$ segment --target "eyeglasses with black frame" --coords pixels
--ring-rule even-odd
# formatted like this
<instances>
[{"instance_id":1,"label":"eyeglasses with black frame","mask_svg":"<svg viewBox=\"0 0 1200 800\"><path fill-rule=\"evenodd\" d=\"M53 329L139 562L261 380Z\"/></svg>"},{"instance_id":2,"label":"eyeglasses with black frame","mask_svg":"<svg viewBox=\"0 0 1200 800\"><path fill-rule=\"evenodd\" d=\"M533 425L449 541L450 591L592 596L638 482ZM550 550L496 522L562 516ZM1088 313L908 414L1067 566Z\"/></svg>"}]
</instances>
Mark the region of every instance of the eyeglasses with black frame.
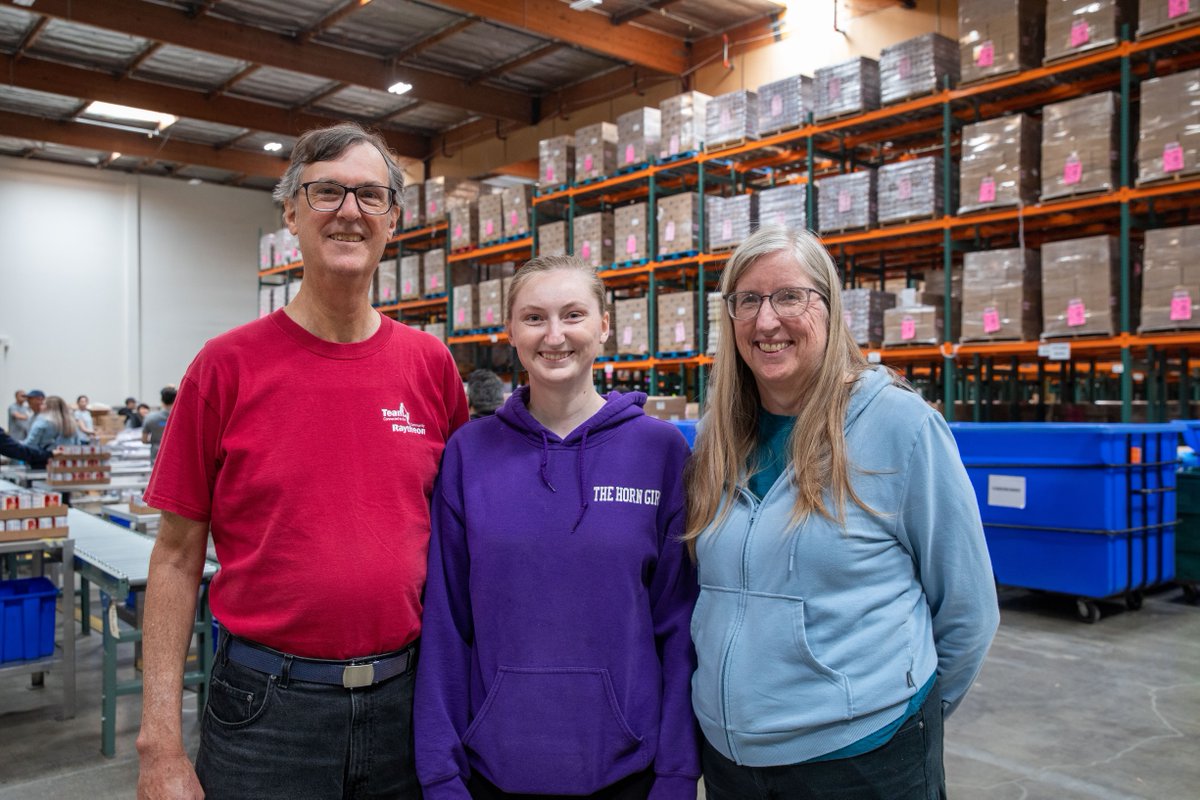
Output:
<instances>
[{"instance_id":1,"label":"eyeglasses with black frame","mask_svg":"<svg viewBox=\"0 0 1200 800\"><path fill-rule=\"evenodd\" d=\"M765 300L769 300L776 315L780 317L794 317L803 315L808 310L814 296L820 300L825 301L824 295L817 289L805 287L784 287L766 295L762 295L754 292L732 292L724 296L727 310L731 318L738 320L747 320L756 318Z\"/></svg>"},{"instance_id":2,"label":"eyeglasses with black frame","mask_svg":"<svg viewBox=\"0 0 1200 800\"><path fill-rule=\"evenodd\" d=\"M353 193L362 213L370 215L382 215L387 213L395 203L395 190L387 186L375 185L346 186L332 181L316 181L300 184L308 203L314 211L332 213L340 210L348 194Z\"/></svg>"}]
</instances>

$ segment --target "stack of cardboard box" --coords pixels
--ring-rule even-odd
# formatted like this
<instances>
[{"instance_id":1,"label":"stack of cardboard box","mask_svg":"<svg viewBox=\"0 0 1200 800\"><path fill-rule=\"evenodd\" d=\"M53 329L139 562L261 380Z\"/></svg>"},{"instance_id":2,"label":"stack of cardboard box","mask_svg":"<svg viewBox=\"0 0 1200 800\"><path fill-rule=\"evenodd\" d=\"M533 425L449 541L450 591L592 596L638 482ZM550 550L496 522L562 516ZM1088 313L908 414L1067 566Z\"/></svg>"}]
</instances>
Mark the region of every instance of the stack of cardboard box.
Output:
<instances>
[{"instance_id":1,"label":"stack of cardboard box","mask_svg":"<svg viewBox=\"0 0 1200 800\"><path fill-rule=\"evenodd\" d=\"M555 221L557 222L546 223L538 226L538 255L565 255L567 251L567 234L565 221Z\"/></svg>"},{"instance_id":2,"label":"stack of cardboard box","mask_svg":"<svg viewBox=\"0 0 1200 800\"><path fill-rule=\"evenodd\" d=\"M735 247L749 236L753 225L757 218L757 207L758 195L754 193L745 193L726 198L715 195L706 195L707 248L711 253Z\"/></svg>"},{"instance_id":3,"label":"stack of cardboard box","mask_svg":"<svg viewBox=\"0 0 1200 800\"><path fill-rule=\"evenodd\" d=\"M757 93L758 121L757 128L760 136L796 128L806 123L813 112L813 82L811 77L797 74L759 86Z\"/></svg>"},{"instance_id":4,"label":"stack of cardboard box","mask_svg":"<svg viewBox=\"0 0 1200 800\"><path fill-rule=\"evenodd\" d=\"M1042 199L1113 190L1118 182L1116 175L1118 144L1116 118L1116 98L1113 92L1103 92L1049 105L1043 108L1043 130L1041 160Z\"/></svg>"},{"instance_id":5,"label":"stack of cardboard box","mask_svg":"<svg viewBox=\"0 0 1200 800\"><path fill-rule=\"evenodd\" d=\"M1040 64L1043 52L1045 0L959 0L958 7L961 78L964 83L970 83L1031 68Z\"/></svg>"},{"instance_id":6,"label":"stack of cardboard box","mask_svg":"<svg viewBox=\"0 0 1200 800\"><path fill-rule=\"evenodd\" d=\"M404 187L401 194L402 215L401 224L402 229L410 229L420 227L424 224L425 215L423 183L413 182Z\"/></svg>"},{"instance_id":7,"label":"stack of cardboard box","mask_svg":"<svg viewBox=\"0 0 1200 800\"><path fill-rule=\"evenodd\" d=\"M1158 31L1200 21L1200 4L1194 0L1140 0L1139 4L1140 8L1138 30L1139 37L1143 37Z\"/></svg>"},{"instance_id":8,"label":"stack of cardboard box","mask_svg":"<svg viewBox=\"0 0 1200 800\"><path fill-rule=\"evenodd\" d=\"M1194 69L1167 76L1148 80L1141 84L1140 129L1138 148L1138 184L1173 179L1200 172L1200 69ZM1196 0L1195 5L1200 6L1200 0Z\"/></svg>"},{"instance_id":9,"label":"stack of cardboard box","mask_svg":"<svg viewBox=\"0 0 1200 800\"><path fill-rule=\"evenodd\" d=\"M648 297L620 299L615 301L615 330L614 337L618 353L624 355L643 355L649 353L650 334L648 312Z\"/></svg>"},{"instance_id":10,"label":"stack of cardboard box","mask_svg":"<svg viewBox=\"0 0 1200 800\"><path fill-rule=\"evenodd\" d=\"M482 184L476 181L441 176L427 179L424 184L424 225L430 225L447 220L450 207L472 204L477 200L482 190Z\"/></svg>"},{"instance_id":11,"label":"stack of cardboard box","mask_svg":"<svg viewBox=\"0 0 1200 800\"><path fill-rule=\"evenodd\" d=\"M885 48L881 52L879 63L881 103L886 104L934 93L944 88L947 81L951 87L957 84L960 76L959 52L957 43L953 40L935 33L928 33Z\"/></svg>"},{"instance_id":12,"label":"stack of cardboard box","mask_svg":"<svg viewBox=\"0 0 1200 800\"><path fill-rule=\"evenodd\" d=\"M421 254L412 254L399 258L399 300L410 300L419 299L424 291L422 279L422 262L423 258Z\"/></svg>"},{"instance_id":13,"label":"stack of cardboard box","mask_svg":"<svg viewBox=\"0 0 1200 800\"><path fill-rule=\"evenodd\" d=\"M614 219L612 211L603 211L576 217L574 221L573 238L574 254L593 267L607 266L614 261Z\"/></svg>"},{"instance_id":14,"label":"stack of cardboard box","mask_svg":"<svg viewBox=\"0 0 1200 800\"><path fill-rule=\"evenodd\" d=\"M1141 331L1189 329L1200 328L1200 224L1190 226L1150 230L1146 232L1143 257Z\"/></svg>"},{"instance_id":15,"label":"stack of cardboard box","mask_svg":"<svg viewBox=\"0 0 1200 800\"><path fill-rule=\"evenodd\" d=\"M425 296L441 295L447 292L445 273L446 262L444 249L436 246L422 255L422 272L424 283L423 292Z\"/></svg>"},{"instance_id":16,"label":"stack of cardboard box","mask_svg":"<svg viewBox=\"0 0 1200 800\"><path fill-rule=\"evenodd\" d=\"M398 302L398 265L397 260L388 258L381 261L377 269L375 280L375 302L380 305L391 305Z\"/></svg>"},{"instance_id":17,"label":"stack of cardboard box","mask_svg":"<svg viewBox=\"0 0 1200 800\"><path fill-rule=\"evenodd\" d=\"M1116 237L1101 235L1086 238L1047 243L1042 246L1042 276L1043 338L1092 334L1113 335L1117 329L1116 305L1119 289L1119 249Z\"/></svg>"},{"instance_id":18,"label":"stack of cardboard box","mask_svg":"<svg viewBox=\"0 0 1200 800\"><path fill-rule=\"evenodd\" d=\"M702 147L706 120L706 111L710 96L701 92L689 91L663 100L659 106L661 114L661 134L659 157L666 158L677 154L696 151Z\"/></svg>"},{"instance_id":19,"label":"stack of cardboard box","mask_svg":"<svg viewBox=\"0 0 1200 800\"><path fill-rule=\"evenodd\" d=\"M478 326L486 328L501 326L505 321L505 305L506 299L504 291L505 279L497 277L479 282L477 291L478 297Z\"/></svg>"},{"instance_id":20,"label":"stack of cardboard box","mask_svg":"<svg viewBox=\"0 0 1200 800\"><path fill-rule=\"evenodd\" d=\"M858 57L817 69L814 81L814 116L817 121L859 113L880 108L880 84L879 61L864 57Z\"/></svg>"},{"instance_id":21,"label":"stack of cardboard box","mask_svg":"<svg viewBox=\"0 0 1200 800\"><path fill-rule=\"evenodd\" d=\"M1045 63L1052 62L1084 52L1114 45L1119 41L1122 26L1134 19L1133 8L1136 4L1134 0L1046 0Z\"/></svg>"},{"instance_id":22,"label":"stack of cardboard box","mask_svg":"<svg viewBox=\"0 0 1200 800\"><path fill-rule=\"evenodd\" d=\"M917 291L913 289L904 289L897 295L896 306L884 311L884 346L911 345L936 345L942 343L944 332L944 295ZM958 320L961 316L958 303L954 301L952 309L950 340L955 341L959 336Z\"/></svg>"},{"instance_id":23,"label":"stack of cardboard box","mask_svg":"<svg viewBox=\"0 0 1200 800\"><path fill-rule=\"evenodd\" d=\"M759 224L763 226L781 226L793 230L805 230L808 226L806 215L806 203L807 187L803 184L787 184L770 189L762 190L758 195L758 210Z\"/></svg>"},{"instance_id":24,"label":"stack of cardboard box","mask_svg":"<svg viewBox=\"0 0 1200 800\"><path fill-rule=\"evenodd\" d=\"M657 203L657 253L660 258L699 249L699 233L700 195L694 192L684 192L679 194L658 198Z\"/></svg>"},{"instance_id":25,"label":"stack of cardboard box","mask_svg":"<svg viewBox=\"0 0 1200 800\"><path fill-rule=\"evenodd\" d=\"M1014 340L1031 341L1041 334L1041 282L1040 255L1036 250L1012 248L967 253L964 258L962 340L968 341Z\"/></svg>"},{"instance_id":26,"label":"stack of cardboard box","mask_svg":"<svg viewBox=\"0 0 1200 800\"><path fill-rule=\"evenodd\" d=\"M477 327L478 296L476 284L467 283L453 285L452 298L451 325L454 331L459 332Z\"/></svg>"},{"instance_id":27,"label":"stack of cardboard box","mask_svg":"<svg viewBox=\"0 0 1200 800\"><path fill-rule=\"evenodd\" d=\"M506 187L502 193L503 229L505 238L525 236L531 233L529 210L532 204L532 188L526 184L520 184Z\"/></svg>"},{"instance_id":28,"label":"stack of cardboard box","mask_svg":"<svg viewBox=\"0 0 1200 800\"><path fill-rule=\"evenodd\" d=\"M923 157L886 164L878 168L877 183L877 217L880 224L894 223L943 216L943 163L940 157Z\"/></svg>"},{"instance_id":29,"label":"stack of cardboard box","mask_svg":"<svg viewBox=\"0 0 1200 800\"><path fill-rule=\"evenodd\" d=\"M739 90L712 98L707 105L704 143L707 149L714 149L758 138L758 99L755 91Z\"/></svg>"},{"instance_id":30,"label":"stack of cardboard box","mask_svg":"<svg viewBox=\"0 0 1200 800\"><path fill-rule=\"evenodd\" d=\"M645 201L616 208L614 212L614 262L636 261L650 258L647 239L648 205Z\"/></svg>"},{"instance_id":31,"label":"stack of cardboard box","mask_svg":"<svg viewBox=\"0 0 1200 800\"><path fill-rule=\"evenodd\" d=\"M697 293L693 291L659 293L657 298L658 352L692 352L698 349L696 337L696 307Z\"/></svg>"},{"instance_id":32,"label":"stack of cardboard box","mask_svg":"<svg viewBox=\"0 0 1200 800\"><path fill-rule=\"evenodd\" d=\"M1015 114L968 125L963 129L960 172L959 212L1030 204L1036 201L1040 184L1039 151L1041 129L1038 121L1027 114Z\"/></svg>"},{"instance_id":33,"label":"stack of cardboard box","mask_svg":"<svg viewBox=\"0 0 1200 800\"><path fill-rule=\"evenodd\" d=\"M576 130L574 135L575 149L575 163L574 180L578 182L604 177L615 172L617 159L618 126L609 122L600 122L595 124L582 127Z\"/></svg>"},{"instance_id":34,"label":"stack of cardboard box","mask_svg":"<svg viewBox=\"0 0 1200 800\"><path fill-rule=\"evenodd\" d=\"M538 188L551 189L563 184L574 183L575 155L575 138L569 134L539 141L539 163Z\"/></svg>"},{"instance_id":35,"label":"stack of cardboard box","mask_svg":"<svg viewBox=\"0 0 1200 800\"><path fill-rule=\"evenodd\" d=\"M895 306L896 297L893 293L864 288L842 290L843 315L845 323L856 343L862 346L879 346L884 340L884 312Z\"/></svg>"},{"instance_id":36,"label":"stack of cardboard box","mask_svg":"<svg viewBox=\"0 0 1200 800\"><path fill-rule=\"evenodd\" d=\"M818 230L822 233L873 227L876 223L876 168L870 168L860 171L824 177L817 180Z\"/></svg>"},{"instance_id":37,"label":"stack of cardboard box","mask_svg":"<svg viewBox=\"0 0 1200 800\"><path fill-rule=\"evenodd\" d=\"M503 216L503 196L499 192L482 194L478 202L478 241L481 246L500 241L505 238Z\"/></svg>"},{"instance_id":38,"label":"stack of cardboard box","mask_svg":"<svg viewBox=\"0 0 1200 800\"><path fill-rule=\"evenodd\" d=\"M454 251L472 248L478 245L477 237L479 230L479 207L477 202L457 203L451 204L449 211L450 249Z\"/></svg>"},{"instance_id":39,"label":"stack of cardboard box","mask_svg":"<svg viewBox=\"0 0 1200 800\"><path fill-rule=\"evenodd\" d=\"M618 169L652 161L658 155L661 145L661 109L650 107L643 107L620 115L617 120L618 135L617 158Z\"/></svg>"}]
</instances>

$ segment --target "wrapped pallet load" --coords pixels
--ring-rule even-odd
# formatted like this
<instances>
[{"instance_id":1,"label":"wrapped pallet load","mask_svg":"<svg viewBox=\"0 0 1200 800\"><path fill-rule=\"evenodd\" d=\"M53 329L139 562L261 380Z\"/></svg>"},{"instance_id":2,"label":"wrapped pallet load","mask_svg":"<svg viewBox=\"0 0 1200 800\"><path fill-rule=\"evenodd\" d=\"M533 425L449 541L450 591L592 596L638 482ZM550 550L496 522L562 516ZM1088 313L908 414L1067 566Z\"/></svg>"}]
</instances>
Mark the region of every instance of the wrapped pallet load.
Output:
<instances>
[{"instance_id":1,"label":"wrapped pallet load","mask_svg":"<svg viewBox=\"0 0 1200 800\"><path fill-rule=\"evenodd\" d=\"M958 0L958 20L961 78L964 83L972 83L1038 66L1041 62L1043 53L1045 0Z\"/></svg>"},{"instance_id":2,"label":"wrapped pallet load","mask_svg":"<svg viewBox=\"0 0 1200 800\"><path fill-rule=\"evenodd\" d=\"M1041 277L1039 252L1028 249L1011 248L966 253L964 257L962 340L969 341L1015 340L1034 341L1041 332Z\"/></svg>"},{"instance_id":3,"label":"wrapped pallet load","mask_svg":"<svg viewBox=\"0 0 1200 800\"><path fill-rule=\"evenodd\" d=\"M864 57L857 57L839 63L817 69L814 78L814 117L817 121L861 113L880 107L880 84L879 61Z\"/></svg>"},{"instance_id":4,"label":"wrapped pallet load","mask_svg":"<svg viewBox=\"0 0 1200 800\"><path fill-rule=\"evenodd\" d=\"M1116 98L1113 92L1103 92L1049 105L1043 108L1041 161L1042 199L1111 191L1118 185L1116 172L1118 146L1116 116Z\"/></svg>"},{"instance_id":5,"label":"wrapped pallet load","mask_svg":"<svg viewBox=\"0 0 1200 800\"><path fill-rule=\"evenodd\" d=\"M1026 114L1015 114L965 126L963 130L960 175L959 213L985 209L1025 205L1037 202L1040 168L1039 162L1040 126L1036 119Z\"/></svg>"},{"instance_id":6,"label":"wrapped pallet load","mask_svg":"<svg viewBox=\"0 0 1200 800\"><path fill-rule=\"evenodd\" d=\"M914 97L928 95L958 84L960 69L958 45L955 41L936 33L928 33L885 48L881 52L879 63L881 102L886 105Z\"/></svg>"}]
</instances>

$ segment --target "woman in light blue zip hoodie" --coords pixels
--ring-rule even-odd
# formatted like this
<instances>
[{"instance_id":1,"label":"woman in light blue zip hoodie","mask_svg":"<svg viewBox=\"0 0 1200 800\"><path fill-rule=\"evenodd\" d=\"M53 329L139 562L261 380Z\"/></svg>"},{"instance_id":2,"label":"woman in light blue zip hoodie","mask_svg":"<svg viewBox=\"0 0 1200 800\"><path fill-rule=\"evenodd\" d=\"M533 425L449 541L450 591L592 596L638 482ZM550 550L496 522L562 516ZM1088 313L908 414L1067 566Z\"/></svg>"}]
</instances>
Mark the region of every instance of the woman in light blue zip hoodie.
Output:
<instances>
[{"instance_id":1,"label":"woman in light blue zip hoodie","mask_svg":"<svg viewBox=\"0 0 1200 800\"><path fill-rule=\"evenodd\" d=\"M994 583L974 493L945 420L887 368L868 366L843 320L839 276L831 257L813 234L766 226L753 234L730 257L720 283L726 305L704 419L688 471L688 536L698 558L701 592L691 625L699 665L693 679L693 706L704 734L703 769L708 800L836 797L840 800L922 800L945 797L941 723L963 698L982 665L999 620Z\"/></svg>"}]
</instances>

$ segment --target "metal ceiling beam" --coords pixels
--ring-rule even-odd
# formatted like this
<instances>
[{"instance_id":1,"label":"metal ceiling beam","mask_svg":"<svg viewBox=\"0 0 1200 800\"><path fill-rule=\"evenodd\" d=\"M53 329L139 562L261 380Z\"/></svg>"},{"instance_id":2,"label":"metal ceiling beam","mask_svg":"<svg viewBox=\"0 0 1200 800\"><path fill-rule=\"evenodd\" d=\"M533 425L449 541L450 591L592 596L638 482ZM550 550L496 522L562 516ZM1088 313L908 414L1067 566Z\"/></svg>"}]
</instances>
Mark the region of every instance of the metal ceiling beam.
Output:
<instances>
[{"instance_id":1,"label":"metal ceiling beam","mask_svg":"<svg viewBox=\"0 0 1200 800\"><path fill-rule=\"evenodd\" d=\"M18 59L23 56L27 49L33 45L44 30L49 21L49 17L40 17L30 28L22 38L15 50L15 55Z\"/></svg>"},{"instance_id":2,"label":"metal ceiling beam","mask_svg":"<svg viewBox=\"0 0 1200 800\"><path fill-rule=\"evenodd\" d=\"M329 13L318 22L307 30L299 34L296 38L302 43L310 42L316 36L332 27L361 8L369 4L373 0L345 0L342 5Z\"/></svg>"},{"instance_id":3,"label":"metal ceiling beam","mask_svg":"<svg viewBox=\"0 0 1200 800\"><path fill-rule=\"evenodd\" d=\"M164 46L161 42L151 42L148 46L143 49L138 55L133 58L125 68L121 78L128 78L155 53Z\"/></svg>"},{"instance_id":4,"label":"metal ceiling beam","mask_svg":"<svg viewBox=\"0 0 1200 800\"><path fill-rule=\"evenodd\" d=\"M39 0L34 9L36 13L250 62L381 90L401 80L413 85L411 96L462 108L474 113L531 124L534 105L533 99L517 92L482 86L469 87L460 79L421 69L314 43L304 43L260 29L207 16L192 17L186 12L140 0L107 0L101 3L70 0ZM4 5L15 6L14 0L3 0Z\"/></svg>"},{"instance_id":5,"label":"metal ceiling beam","mask_svg":"<svg viewBox=\"0 0 1200 800\"><path fill-rule=\"evenodd\" d=\"M619 13L612 14L610 18L611 25L615 26L619 26L645 15L664 8L680 1L678 0L655 0L638 7L629 9Z\"/></svg>"},{"instance_id":6,"label":"metal ceiling beam","mask_svg":"<svg viewBox=\"0 0 1200 800\"><path fill-rule=\"evenodd\" d=\"M7 114L0 118L0 135L9 136L111 153L115 151L130 156L151 159L172 161L271 178L281 177L287 162L281 158L234 150L218 151L209 146L168 140L76 123L61 123L19 114Z\"/></svg>"},{"instance_id":7,"label":"metal ceiling beam","mask_svg":"<svg viewBox=\"0 0 1200 800\"><path fill-rule=\"evenodd\" d=\"M18 61L13 57L0 54L0 72L10 85L47 92L64 93L90 101L97 100L152 109L177 116L241 127L251 124L258 130L297 136L307 130L341 121L337 118L299 112L261 103L225 96L207 96L198 92L170 87L136 79L119 80L100 72L29 58ZM403 132L383 130L382 135L400 156L419 158L428 153L429 143L425 137Z\"/></svg>"},{"instance_id":8,"label":"metal ceiling beam","mask_svg":"<svg viewBox=\"0 0 1200 800\"><path fill-rule=\"evenodd\" d=\"M535 48L518 57L502 63L490 69L481 72L467 80L469 85L477 83L482 80L509 72L541 59L565 47L565 44L558 42L551 42L543 46Z\"/></svg>"},{"instance_id":9,"label":"metal ceiling beam","mask_svg":"<svg viewBox=\"0 0 1200 800\"><path fill-rule=\"evenodd\" d=\"M507 0L438 0L438 4L542 36L575 44L598 53L660 72L678 75L688 69L689 59L686 44L683 40L649 29L633 27L623 30L615 37L609 19L601 14L574 11L558 0L524 0L518 3Z\"/></svg>"},{"instance_id":10,"label":"metal ceiling beam","mask_svg":"<svg viewBox=\"0 0 1200 800\"><path fill-rule=\"evenodd\" d=\"M423 51L472 26L480 20L472 16L468 16L444 27L393 56L392 61L397 62L402 62L409 59Z\"/></svg>"},{"instance_id":11,"label":"metal ceiling beam","mask_svg":"<svg viewBox=\"0 0 1200 800\"><path fill-rule=\"evenodd\" d=\"M253 74L263 68L261 64L249 64L237 73L226 80L223 84L207 93L208 97L212 97L226 93L237 83Z\"/></svg>"}]
</instances>

